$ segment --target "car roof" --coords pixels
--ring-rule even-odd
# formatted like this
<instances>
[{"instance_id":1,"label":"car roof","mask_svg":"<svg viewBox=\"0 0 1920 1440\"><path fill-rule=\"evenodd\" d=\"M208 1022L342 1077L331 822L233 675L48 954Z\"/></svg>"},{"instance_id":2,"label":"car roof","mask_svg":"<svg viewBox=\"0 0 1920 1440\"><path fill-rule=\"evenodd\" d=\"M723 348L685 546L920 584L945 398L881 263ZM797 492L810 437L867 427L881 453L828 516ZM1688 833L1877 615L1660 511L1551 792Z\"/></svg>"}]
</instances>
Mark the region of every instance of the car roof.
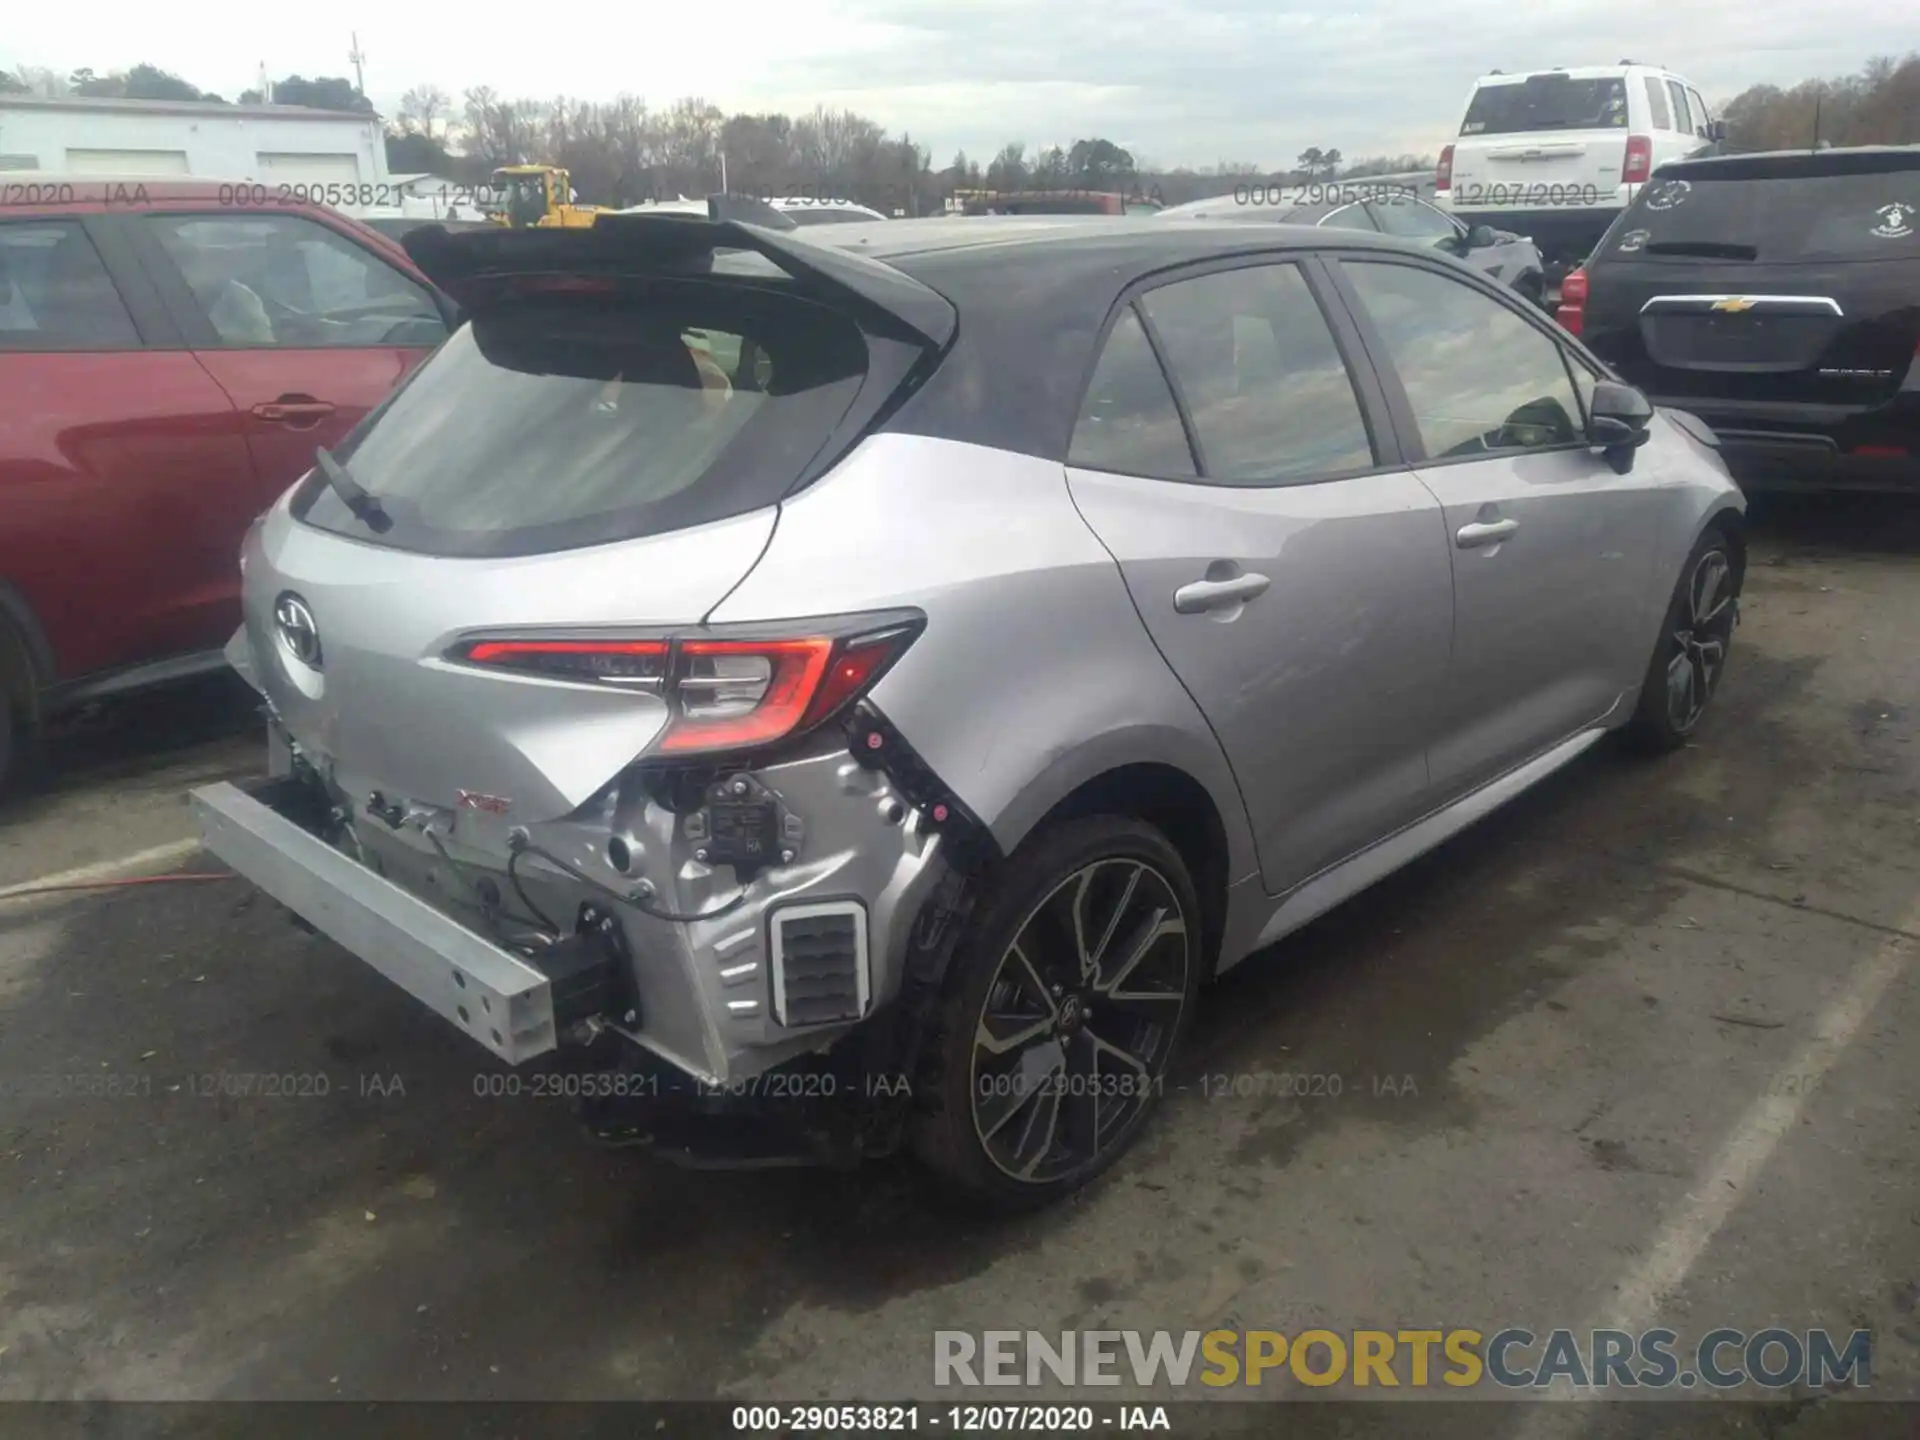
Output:
<instances>
[{"instance_id":1,"label":"car roof","mask_svg":"<svg viewBox=\"0 0 1920 1440\"><path fill-rule=\"evenodd\" d=\"M952 347L927 385L906 402L895 429L1058 459L1066 454L1081 393L1109 314L1129 287L1158 273L1200 262L1333 251L1418 255L1434 264L1430 249L1371 232L1292 225L1199 220L1169 224L1154 216L1018 216L909 219L811 229L791 244L855 253L891 266L943 296L959 315Z\"/></svg>"},{"instance_id":2,"label":"car roof","mask_svg":"<svg viewBox=\"0 0 1920 1440\"><path fill-rule=\"evenodd\" d=\"M1506 85L1524 82L1531 78L1558 75L1577 80L1582 79L1621 78L1635 72L1648 71L1670 76L1685 83L1684 78L1660 65L1642 62L1627 62L1618 64L1553 68L1503 73L1490 73L1477 78L1476 87Z\"/></svg>"},{"instance_id":3,"label":"car roof","mask_svg":"<svg viewBox=\"0 0 1920 1440\"><path fill-rule=\"evenodd\" d=\"M1796 178L1830 174L1867 173L1920 169L1920 145L1885 145L1757 152L1669 161L1659 167L1656 173L1718 179Z\"/></svg>"},{"instance_id":4,"label":"car roof","mask_svg":"<svg viewBox=\"0 0 1920 1440\"><path fill-rule=\"evenodd\" d=\"M864 254L912 273L936 261L944 269L967 265L986 267L1033 265L1055 267L1077 256L1090 272L1132 268L1140 272L1246 249L1250 244L1246 227L1202 221L1169 227L1156 215L1124 216L1049 215L1045 216L949 216L890 220L884 224L839 226L818 241ZM1278 228L1263 233L1258 249L1324 243L1325 239L1307 232L1289 237Z\"/></svg>"},{"instance_id":5,"label":"car roof","mask_svg":"<svg viewBox=\"0 0 1920 1440\"><path fill-rule=\"evenodd\" d=\"M848 209L878 213L874 208L854 200L842 198L817 198L799 195L771 197L765 202L779 209Z\"/></svg>"},{"instance_id":6,"label":"car roof","mask_svg":"<svg viewBox=\"0 0 1920 1440\"><path fill-rule=\"evenodd\" d=\"M1075 317L1091 313L1103 317L1124 288L1157 271L1218 258L1351 244L1405 252L1405 242L1370 232L1320 229L1310 225L1199 219L1175 224L1145 216L1008 216L905 219L810 229L806 241L849 251L886 263L945 295L965 315L999 307L1005 294L1033 290L1029 312L1036 324L1075 323Z\"/></svg>"},{"instance_id":7,"label":"car roof","mask_svg":"<svg viewBox=\"0 0 1920 1440\"><path fill-rule=\"evenodd\" d=\"M1269 206L1238 203L1231 197L1223 197L1211 202L1196 202L1194 208L1160 212L1161 218L1238 224L1256 222L1313 226L1335 211L1358 203L1366 197L1357 194L1350 199L1289 206Z\"/></svg>"},{"instance_id":8,"label":"car roof","mask_svg":"<svg viewBox=\"0 0 1920 1440\"><path fill-rule=\"evenodd\" d=\"M170 175L67 173L48 171L24 171L8 181L9 192L24 196L40 193L42 204L126 204L129 192L142 191L148 199L159 201L234 203L236 192L255 193L280 205L281 182ZM300 190L324 188L321 182L295 182L283 204L289 207L301 206ZM9 210L17 203L29 209L34 201L22 199L9 201ZM45 195L51 189L56 197Z\"/></svg>"}]
</instances>

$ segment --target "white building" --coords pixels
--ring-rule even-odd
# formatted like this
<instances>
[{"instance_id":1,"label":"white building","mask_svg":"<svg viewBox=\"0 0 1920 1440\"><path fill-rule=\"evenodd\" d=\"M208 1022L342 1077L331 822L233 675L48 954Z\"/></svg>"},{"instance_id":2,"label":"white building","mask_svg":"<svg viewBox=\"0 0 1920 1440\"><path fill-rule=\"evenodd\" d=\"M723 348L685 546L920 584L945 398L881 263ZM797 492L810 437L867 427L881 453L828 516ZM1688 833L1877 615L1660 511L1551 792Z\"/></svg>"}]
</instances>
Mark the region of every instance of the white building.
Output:
<instances>
[{"instance_id":1,"label":"white building","mask_svg":"<svg viewBox=\"0 0 1920 1440\"><path fill-rule=\"evenodd\" d=\"M378 115L282 105L253 105L88 98L50 99L0 96L0 170L131 176L191 175L200 178L268 183L383 184L388 180L383 127Z\"/></svg>"}]
</instances>

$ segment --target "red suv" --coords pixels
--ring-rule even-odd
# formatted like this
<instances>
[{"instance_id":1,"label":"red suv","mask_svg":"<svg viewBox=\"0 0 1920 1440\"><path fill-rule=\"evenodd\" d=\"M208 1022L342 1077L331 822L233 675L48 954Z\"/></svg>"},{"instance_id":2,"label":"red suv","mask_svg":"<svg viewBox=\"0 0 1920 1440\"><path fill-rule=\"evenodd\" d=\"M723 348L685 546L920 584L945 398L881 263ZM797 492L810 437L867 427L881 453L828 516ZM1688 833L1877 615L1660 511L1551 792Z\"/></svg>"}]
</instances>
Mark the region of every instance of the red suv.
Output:
<instances>
[{"instance_id":1,"label":"red suv","mask_svg":"<svg viewBox=\"0 0 1920 1440\"><path fill-rule=\"evenodd\" d=\"M216 668L239 618L237 554L250 521L311 467L316 446L333 446L451 331L457 314L394 242L323 206L282 199L276 187L191 181L34 178L0 186L0 783L47 717L76 704Z\"/></svg>"}]
</instances>

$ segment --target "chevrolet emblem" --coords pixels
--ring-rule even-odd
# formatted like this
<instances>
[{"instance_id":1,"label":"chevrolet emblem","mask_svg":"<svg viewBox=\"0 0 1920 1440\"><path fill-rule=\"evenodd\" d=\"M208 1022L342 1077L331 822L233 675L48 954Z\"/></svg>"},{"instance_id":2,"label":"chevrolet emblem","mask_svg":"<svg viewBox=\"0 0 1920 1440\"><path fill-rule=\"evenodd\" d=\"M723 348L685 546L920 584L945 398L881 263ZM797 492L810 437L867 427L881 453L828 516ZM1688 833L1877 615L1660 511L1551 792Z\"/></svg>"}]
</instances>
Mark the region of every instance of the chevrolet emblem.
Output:
<instances>
[{"instance_id":1,"label":"chevrolet emblem","mask_svg":"<svg viewBox=\"0 0 1920 1440\"><path fill-rule=\"evenodd\" d=\"M1754 307L1757 302L1752 299L1741 297L1735 297L1715 301L1711 307L1715 312L1736 313L1741 313Z\"/></svg>"}]
</instances>

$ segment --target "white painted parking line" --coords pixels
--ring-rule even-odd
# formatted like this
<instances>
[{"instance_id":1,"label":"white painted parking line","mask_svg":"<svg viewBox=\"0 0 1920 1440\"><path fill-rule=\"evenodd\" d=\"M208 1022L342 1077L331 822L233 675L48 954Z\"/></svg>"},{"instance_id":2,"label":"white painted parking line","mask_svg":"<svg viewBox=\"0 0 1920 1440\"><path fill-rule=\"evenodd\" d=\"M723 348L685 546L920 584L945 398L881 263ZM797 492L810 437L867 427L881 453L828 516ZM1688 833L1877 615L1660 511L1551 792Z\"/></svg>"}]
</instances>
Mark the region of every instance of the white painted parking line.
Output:
<instances>
[{"instance_id":1,"label":"white painted parking line","mask_svg":"<svg viewBox=\"0 0 1920 1440\"><path fill-rule=\"evenodd\" d=\"M54 886L75 886L114 879L171 866L201 851L203 847L199 838L188 838L171 842L112 859L96 862L0 888L0 905L12 900L41 898L24 893Z\"/></svg>"},{"instance_id":2,"label":"white painted parking line","mask_svg":"<svg viewBox=\"0 0 1920 1440\"><path fill-rule=\"evenodd\" d=\"M1920 947L1903 935L1893 935L1855 969L1840 992L1821 1014L1811 1035L1748 1108L1683 1203L1668 1216L1641 1262L1628 1272L1602 1318L1576 1332L1583 1336L1600 1327L1637 1334L1661 1322L1659 1307L1678 1290L1781 1143L1792 1132L1808 1102L1892 984L1912 962ZM1589 1408L1554 1406L1534 1411L1515 1433L1515 1440L1559 1440L1579 1434L1595 1416ZM1555 1400L1593 1400L1604 1392L1557 1382L1543 1396ZM1920 928L1920 906L1913 907L1896 929L1910 933Z\"/></svg>"}]
</instances>

